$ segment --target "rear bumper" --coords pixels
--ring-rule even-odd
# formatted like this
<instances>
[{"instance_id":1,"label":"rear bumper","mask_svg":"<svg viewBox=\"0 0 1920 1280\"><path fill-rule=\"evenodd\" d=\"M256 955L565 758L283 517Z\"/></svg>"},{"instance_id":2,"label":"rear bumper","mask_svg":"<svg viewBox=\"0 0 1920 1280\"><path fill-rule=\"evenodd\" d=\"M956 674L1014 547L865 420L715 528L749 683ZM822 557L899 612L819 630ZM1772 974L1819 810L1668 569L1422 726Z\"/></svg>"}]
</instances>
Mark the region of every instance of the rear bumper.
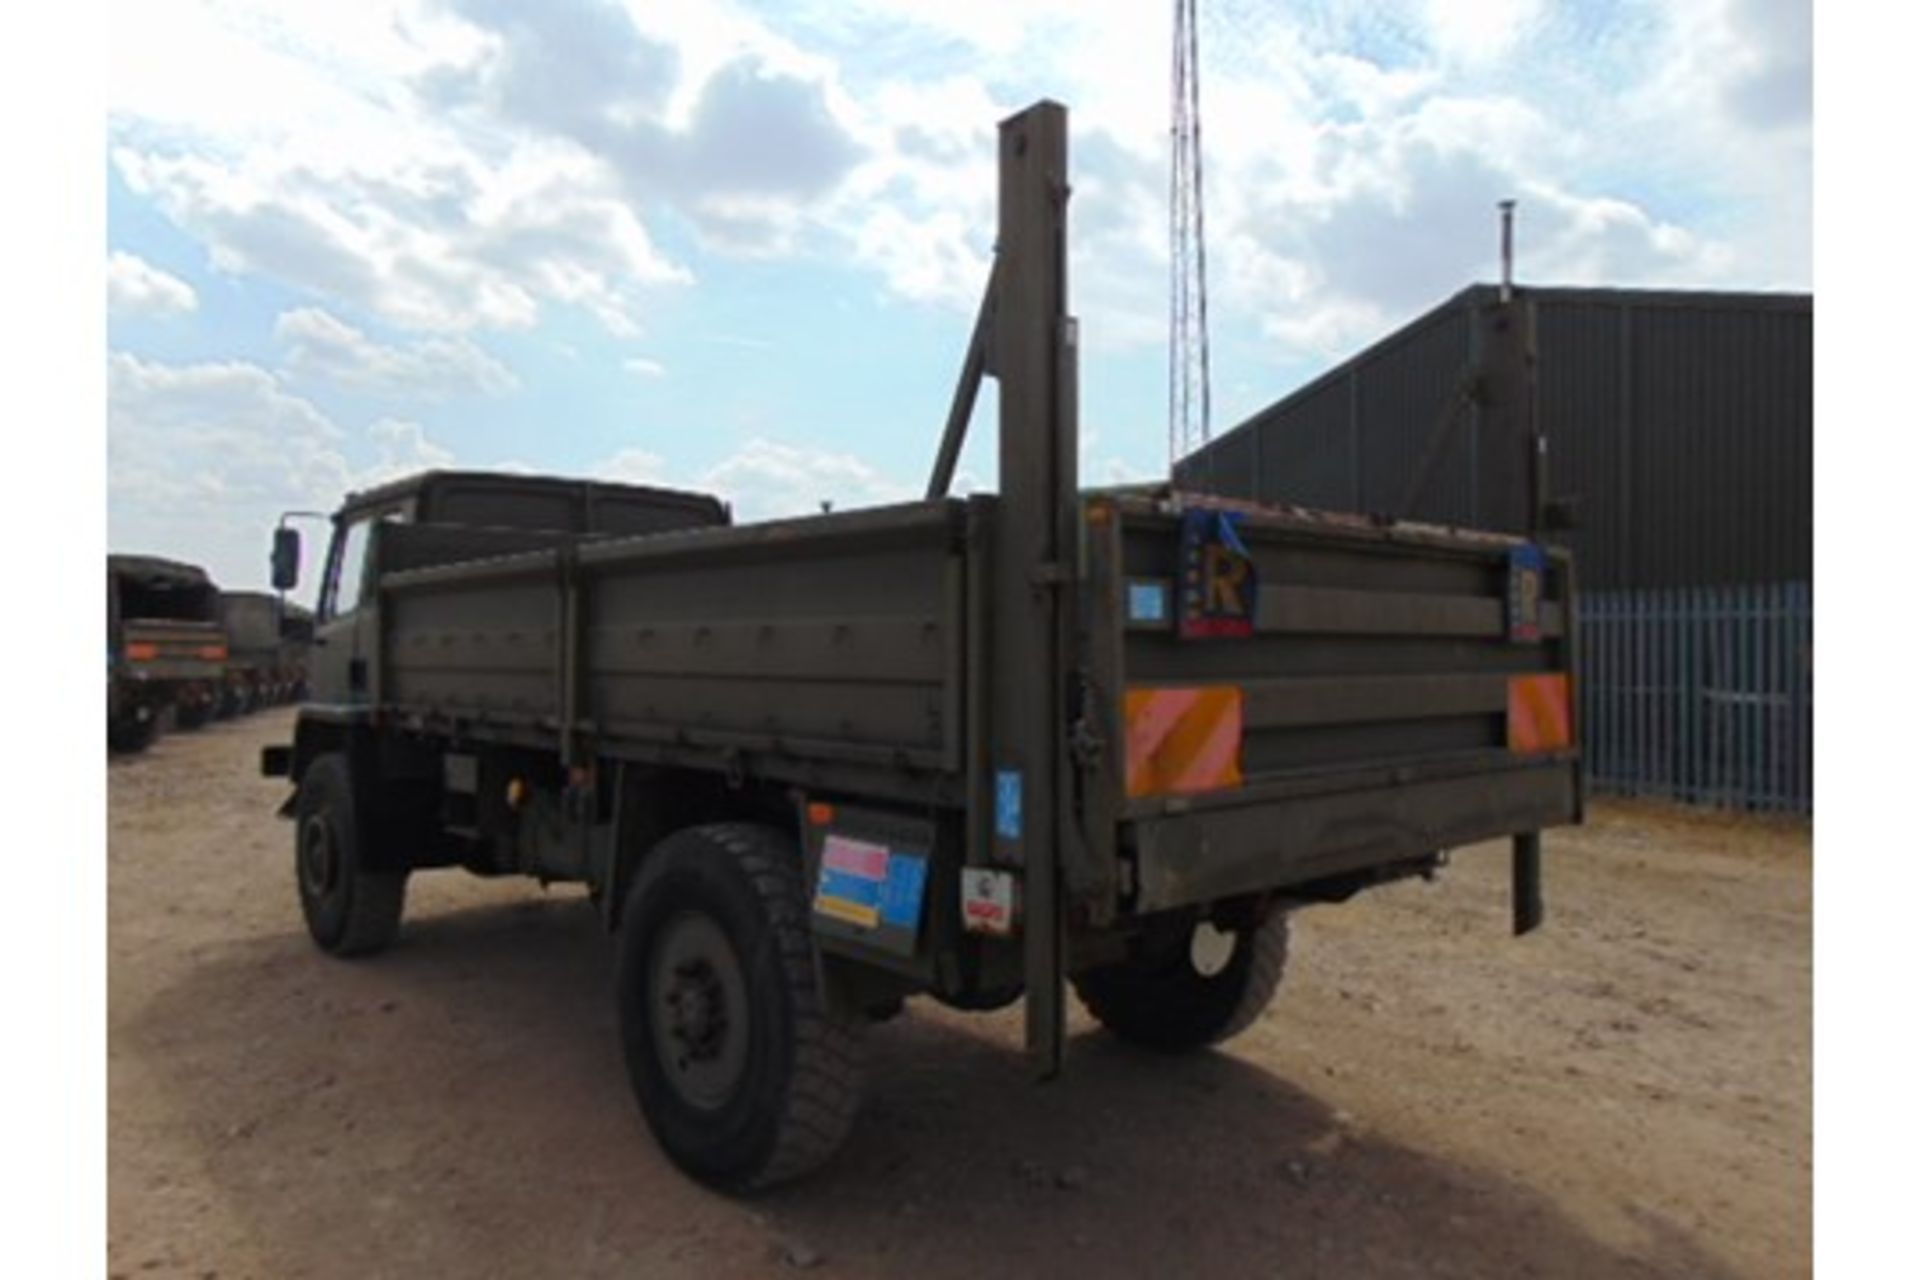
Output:
<instances>
[{"instance_id":1,"label":"rear bumper","mask_svg":"<svg viewBox=\"0 0 1920 1280\"><path fill-rule=\"evenodd\" d=\"M1434 766L1294 782L1142 805L1129 823L1136 873L1135 911L1146 913L1276 890L1351 871L1419 858L1440 850L1579 822L1578 762L1571 754L1470 766Z\"/></svg>"},{"instance_id":2,"label":"rear bumper","mask_svg":"<svg viewBox=\"0 0 1920 1280\"><path fill-rule=\"evenodd\" d=\"M225 662L163 656L156 659L135 661L129 664L131 674L143 679L155 682L184 683L218 682L225 673Z\"/></svg>"}]
</instances>

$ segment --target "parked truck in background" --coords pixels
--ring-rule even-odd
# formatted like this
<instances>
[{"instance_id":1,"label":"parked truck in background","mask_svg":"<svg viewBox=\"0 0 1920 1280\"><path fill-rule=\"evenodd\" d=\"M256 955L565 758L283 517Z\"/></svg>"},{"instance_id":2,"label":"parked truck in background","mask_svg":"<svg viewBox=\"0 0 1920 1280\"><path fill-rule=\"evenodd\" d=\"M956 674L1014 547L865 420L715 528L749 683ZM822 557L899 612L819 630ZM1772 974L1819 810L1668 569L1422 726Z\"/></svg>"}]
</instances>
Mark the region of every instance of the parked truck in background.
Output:
<instances>
[{"instance_id":1,"label":"parked truck in background","mask_svg":"<svg viewBox=\"0 0 1920 1280\"><path fill-rule=\"evenodd\" d=\"M304 620L273 593L231 590L220 595L220 614L228 648L228 658L222 684L220 714L240 714L294 700L303 681L306 645L301 633L310 636L310 618Z\"/></svg>"},{"instance_id":2,"label":"parked truck in background","mask_svg":"<svg viewBox=\"0 0 1920 1280\"><path fill-rule=\"evenodd\" d=\"M145 748L168 719L184 729L198 726L217 710L228 654L220 616L220 593L203 568L147 555L109 555L107 563L108 677L108 739L114 750L133 751Z\"/></svg>"},{"instance_id":3,"label":"parked truck in background","mask_svg":"<svg viewBox=\"0 0 1920 1280\"><path fill-rule=\"evenodd\" d=\"M292 780L293 880L310 937L337 956L374 954L397 938L409 876L439 867L583 884L619 943L615 999L627 1067L641 1109L663 1150L690 1175L728 1189L759 1187L807 1172L841 1144L861 1095L863 1027L920 995L968 1010L1025 1002L1026 1050L1043 1078L1062 1067L1067 987L1113 1035L1171 1052L1219 1043L1257 1018L1282 978L1292 912L1441 868L1451 847L1512 838L1516 933L1539 923L1539 832L1580 818L1583 792L1568 683L1577 633L1569 558L1521 538L1201 499L1169 490L1078 489L1077 324L1066 310L1066 113L1045 102L1001 124L997 261L924 501L736 527L708 495L511 476L435 473L349 498L338 514L321 576L310 690L289 743L266 750L263 771ZM946 496L980 377L999 380L999 493ZM274 540L276 587L296 579L300 539L286 528Z\"/></svg>"},{"instance_id":4,"label":"parked truck in background","mask_svg":"<svg viewBox=\"0 0 1920 1280\"><path fill-rule=\"evenodd\" d=\"M289 685L284 701L298 701L306 697L307 671L314 633L314 617L311 609L290 601L283 601L280 623L279 665Z\"/></svg>"}]
</instances>

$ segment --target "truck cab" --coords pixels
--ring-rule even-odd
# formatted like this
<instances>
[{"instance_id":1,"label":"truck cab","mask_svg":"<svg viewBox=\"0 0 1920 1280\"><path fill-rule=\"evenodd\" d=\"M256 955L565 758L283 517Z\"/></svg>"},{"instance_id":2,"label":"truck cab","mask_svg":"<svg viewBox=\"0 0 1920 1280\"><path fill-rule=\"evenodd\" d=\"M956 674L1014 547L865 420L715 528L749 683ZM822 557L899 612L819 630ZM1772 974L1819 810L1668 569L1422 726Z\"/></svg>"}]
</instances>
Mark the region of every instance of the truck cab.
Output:
<instances>
[{"instance_id":1,"label":"truck cab","mask_svg":"<svg viewBox=\"0 0 1920 1280\"><path fill-rule=\"evenodd\" d=\"M307 664L307 698L320 706L352 707L369 699L369 658L376 636L377 573L516 553L571 541L727 525L732 517L728 506L712 495L631 484L477 471L431 470L348 495L332 520L332 534L321 566ZM291 591L300 578L301 545L298 530L285 526L276 531L273 556L274 586ZM421 531L399 556L382 557L377 534L382 525L406 524Z\"/></svg>"}]
</instances>

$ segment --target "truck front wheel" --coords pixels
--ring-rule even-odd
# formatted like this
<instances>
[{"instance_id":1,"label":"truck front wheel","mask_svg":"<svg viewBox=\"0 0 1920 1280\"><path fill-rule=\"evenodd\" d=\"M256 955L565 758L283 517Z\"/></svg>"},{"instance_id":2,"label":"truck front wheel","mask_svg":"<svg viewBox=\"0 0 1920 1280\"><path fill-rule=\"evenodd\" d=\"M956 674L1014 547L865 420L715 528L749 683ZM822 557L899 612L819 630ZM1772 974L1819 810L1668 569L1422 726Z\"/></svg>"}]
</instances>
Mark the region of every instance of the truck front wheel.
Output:
<instances>
[{"instance_id":1,"label":"truck front wheel","mask_svg":"<svg viewBox=\"0 0 1920 1280\"><path fill-rule=\"evenodd\" d=\"M1247 1029L1269 1003L1282 978L1288 946L1288 917L1277 909L1254 928L1223 932L1205 921L1173 935L1143 940L1125 960L1078 975L1072 980L1083 1005L1107 1030L1125 1040L1165 1052L1181 1052L1219 1043Z\"/></svg>"},{"instance_id":2,"label":"truck front wheel","mask_svg":"<svg viewBox=\"0 0 1920 1280\"><path fill-rule=\"evenodd\" d=\"M300 782L296 810L296 877L303 914L312 939L323 950L342 957L375 953L388 947L397 935L402 914L407 874L405 870L376 869L365 865L368 843L353 792L350 763L345 753L331 752L312 761Z\"/></svg>"},{"instance_id":3,"label":"truck front wheel","mask_svg":"<svg viewBox=\"0 0 1920 1280\"><path fill-rule=\"evenodd\" d=\"M830 1012L817 985L799 855L791 839L771 828L736 822L693 827L669 836L647 855L622 920L617 992L624 1053L632 1085L652 1133L676 1166L703 1182L727 1190L750 1190L798 1177L827 1160L844 1142L857 1110L863 1073L862 1021Z\"/></svg>"}]
</instances>

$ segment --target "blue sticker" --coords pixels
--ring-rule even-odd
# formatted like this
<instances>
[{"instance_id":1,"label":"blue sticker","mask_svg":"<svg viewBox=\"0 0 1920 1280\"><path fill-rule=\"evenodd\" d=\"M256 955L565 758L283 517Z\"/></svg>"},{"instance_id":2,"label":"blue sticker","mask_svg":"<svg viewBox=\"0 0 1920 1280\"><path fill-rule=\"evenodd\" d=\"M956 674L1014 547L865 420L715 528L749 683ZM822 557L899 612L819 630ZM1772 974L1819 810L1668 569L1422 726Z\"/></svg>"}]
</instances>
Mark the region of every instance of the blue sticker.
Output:
<instances>
[{"instance_id":1,"label":"blue sticker","mask_svg":"<svg viewBox=\"0 0 1920 1280\"><path fill-rule=\"evenodd\" d=\"M1167 590L1164 584L1152 582L1132 582L1128 588L1128 618L1134 622L1161 623L1167 619Z\"/></svg>"},{"instance_id":2,"label":"blue sticker","mask_svg":"<svg viewBox=\"0 0 1920 1280\"><path fill-rule=\"evenodd\" d=\"M878 902L880 918L884 924L917 932L926 878L926 859L918 855L894 851L889 856L886 880L880 889Z\"/></svg>"},{"instance_id":3,"label":"blue sticker","mask_svg":"<svg viewBox=\"0 0 1920 1280\"><path fill-rule=\"evenodd\" d=\"M996 832L999 837L1010 840L1020 840L1022 829L1022 776L1019 770L1001 770L996 772Z\"/></svg>"},{"instance_id":4,"label":"blue sticker","mask_svg":"<svg viewBox=\"0 0 1920 1280\"><path fill-rule=\"evenodd\" d=\"M817 893L820 898L836 899L843 902L870 908L882 905L882 882L832 868L824 868L820 874Z\"/></svg>"}]
</instances>

